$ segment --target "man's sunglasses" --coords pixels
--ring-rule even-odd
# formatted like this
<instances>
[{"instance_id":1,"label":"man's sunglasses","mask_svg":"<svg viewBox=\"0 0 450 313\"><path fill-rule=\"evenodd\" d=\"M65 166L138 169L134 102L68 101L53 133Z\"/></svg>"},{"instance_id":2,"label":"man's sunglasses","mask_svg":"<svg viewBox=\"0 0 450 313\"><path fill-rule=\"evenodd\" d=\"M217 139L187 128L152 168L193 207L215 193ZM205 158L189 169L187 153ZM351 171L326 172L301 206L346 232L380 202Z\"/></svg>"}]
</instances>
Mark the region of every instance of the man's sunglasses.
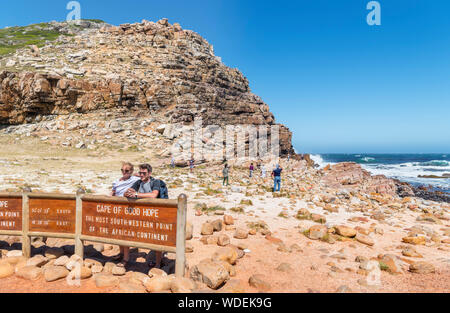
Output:
<instances>
[{"instance_id":1,"label":"man's sunglasses","mask_svg":"<svg viewBox=\"0 0 450 313\"><path fill-rule=\"evenodd\" d=\"M146 175L149 173L145 172L139 172L139 175Z\"/></svg>"},{"instance_id":2,"label":"man's sunglasses","mask_svg":"<svg viewBox=\"0 0 450 313\"><path fill-rule=\"evenodd\" d=\"M123 172L121 173L129 173L132 171L130 170L122 170L124 169L120 170Z\"/></svg>"}]
</instances>

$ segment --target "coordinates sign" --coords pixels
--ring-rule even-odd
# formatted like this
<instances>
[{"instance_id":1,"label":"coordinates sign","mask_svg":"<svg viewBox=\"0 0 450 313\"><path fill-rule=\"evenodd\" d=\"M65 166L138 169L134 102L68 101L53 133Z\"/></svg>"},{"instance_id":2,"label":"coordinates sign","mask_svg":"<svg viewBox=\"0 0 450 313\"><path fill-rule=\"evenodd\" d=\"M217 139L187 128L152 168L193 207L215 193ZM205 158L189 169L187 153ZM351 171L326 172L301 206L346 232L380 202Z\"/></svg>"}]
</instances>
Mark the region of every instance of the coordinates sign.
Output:
<instances>
[{"instance_id":1,"label":"coordinates sign","mask_svg":"<svg viewBox=\"0 0 450 313\"><path fill-rule=\"evenodd\" d=\"M76 200L39 199L29 199L29 231L36 232L70 233L75 233L76 206Z\"/></svg>"},{"instance_id":2,"label":"coordinates sign","mask_svg":"<svg viewBox=\"0 0 450 313\"><path fill-rule=\"evenodd\" d=\"M121 204L109 202L89 201L83 200L82 231L83 235L152 244L172 247L176 246L177 207L158 207L154 205L142 204Z\"/></svg>"},{"instance_id":3,"label":"coordinates sign","mask_svg":"<svg viewBox=\"0 0 450 313\"><path fill-rule=\"evenodd\" d=\"M0 230L22 231L22 198L0 198Z\"/></svg>"}]
</instances>

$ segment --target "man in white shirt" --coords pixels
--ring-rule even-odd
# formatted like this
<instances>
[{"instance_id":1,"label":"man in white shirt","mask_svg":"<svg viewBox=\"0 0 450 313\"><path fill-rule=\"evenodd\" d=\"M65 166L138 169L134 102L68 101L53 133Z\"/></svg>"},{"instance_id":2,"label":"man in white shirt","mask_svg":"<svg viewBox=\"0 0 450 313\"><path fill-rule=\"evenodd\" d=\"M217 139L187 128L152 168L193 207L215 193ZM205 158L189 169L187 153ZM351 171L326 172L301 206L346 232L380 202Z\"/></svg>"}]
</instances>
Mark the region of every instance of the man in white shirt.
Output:
<instances>
[{"instance_id":1,"label":"man in white shirt","mask_svg":"<svg viewBox=\"0 0 450 313\"><path fill-rule=\"evenodd\" d=\"M123 177L113 182L111 196L123 197L125 195L126 191L130 189L136 182L140 180L140 178L133 175L134 170L134 166L130 163L124 163L121 170Z\"/></svg>"},{"instance_id":2,"label":"man in white shirt","mask_svg":"<svg viewBox=\"0 0 450 313\"><path fill-rule=\"evenodd\" d=\"M123 176L119 179L114 182L112 187L111 196L124 197L126 192L138 181L140 181L140 177L133 176L134 168L133 164L126 162L128 163L123 163L121 171ZM122 265L126 265L129 260L129 247L120 246L120 254L115 258L122 261Z\"/></svg>"}]
</instances>

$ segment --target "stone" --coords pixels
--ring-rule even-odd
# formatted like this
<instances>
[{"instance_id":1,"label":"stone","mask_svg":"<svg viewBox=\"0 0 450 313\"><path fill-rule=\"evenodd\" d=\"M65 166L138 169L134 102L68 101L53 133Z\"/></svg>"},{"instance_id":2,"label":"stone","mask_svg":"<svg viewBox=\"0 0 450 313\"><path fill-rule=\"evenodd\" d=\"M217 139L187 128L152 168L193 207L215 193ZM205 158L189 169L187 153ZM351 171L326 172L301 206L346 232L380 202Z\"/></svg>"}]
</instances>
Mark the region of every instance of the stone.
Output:
<instances>
[{"instance_id":1,"label":"stone","mask_svg":"<svg viewBox=\"0 0 450 313\"><path fill-rule=\"evenodd\" d=\"M47 263L50 260L42 255L37 255L31 258L27 261L26 266L34 266L41 267Z\"/></svg>"},{"instance_id":2,"label":"stone","mask_svg":"<svg viewBox=\"0 0 450 313\"><path fill-rule=\"evenodd\" d=\"M415 248L411 246L407 246L409 247L405 247L402 251L402 255L408 257L413 257L422 258L423 256L417 252Z\"/></svg>"},{"instance_id":3,"label":"stone","mask_svg":"<svg viewBox=\"0 0 450 313\"><path fill-rule=\"evenodd\" d=\"M149 276L143 273L139 272L131 272L130 278L130 282L132 283L141 284L142 286L143 281L147 278L149 278Z\"/></svg>"},{"instance_id":4,"label":"stone","mask_svg":"<svg viewBox=\"0 0 450 313\"><path fill-rule=\"evenodd\" d=\"M399 274L403 273L399 261L396 256L388 254L386 254L381 258L380 262L380 268L387 271L392 274Z\"/></svg>"},{"instance_id":5,"label":"stone","mask_svg":"<svg viewBox=\"0 0 450 313\"><path fill-rule=\"evenodd\" d=\"M149 277L160 276L168 276L166 272L160 269L156 268L152 268L152 270L151 268L148 274Z\"/></svg>"},{"instance_id":6,"label":"stone","mask_svg":"<svg viewBox=\"0 0 450 313\"><path fill-rule=\"evenodd\" d=\"M281 263L276 269L277 271L284 272L288 273L293 271L293 270L290 264L286 263Z\"/></svg>"},{"instance_id":7,"label":"stone","mask_svg":"<svg viewBox=\"0 0 450 313\"><path fill-rule=\"evenodd\" d=\"M6 253L6 257L8 258L21 257L23 256L23 254L21 250L11 250Z\"/></svg>"},{"instance_id":8,"label":"stone","mask_svg":"<svg viewBox=\"0 0 450 313\"><path fill-rule=\"evenodd\" d=\"M116 276L122 276L126 274L126 270L124 266L114 266L112 269L111 273Z\"/></svg>"},{"instance_id":9,"label":"stone","mask_svg":"<svg viewBox=\"0 0 450 313\"><path fill-rule=\"evenodd\" d=\"M61 266L49 266L51 267L47 267L44 272L44 277L47 282L51 282L54 281L67 277L67 276L69 273L69 272L65 267Z\"/></svg>"},{"instance_id":10,"label":"stone","mask_svg":"<svg viewBox=\"0 0 450 313\"><path fill-rule=\"evenodd\" d=\"M80 269L79 275L80 279L85 280L83 279L87 279L91 277L92 277L93 273L92 274L92 269L85 266L82 266ZM75 269L71 272L76 271L77 271L77 269ZM75 272L74 272L73 274L79 274Z\"/></svg>"},{"instance_id":11,"label":"stone","mask_svg":"<svg viewBox=\"0 0 450 313\"><path fill-rule=\"evenodd\" d=\"M225 225L234 225L234 220L232 216L228 215L224 215L223 220Z\"/></svg>"},{"instance_id":12,"label":"stone","mask_svg":"<svg viewBox=\"0 0 450 313\"><path fill-rule=\"evenodd\" d=\"M335 229L337 234L348 238L352 238L356 236L357 232L356 230L350 227L344 226L336 226Z\"/></svg>"},{"instance_id":13,"label":"stone","mask_svg":"<svg viewBox=\"0 0 450 313\"><path fill-rule=\"evenodd\" d=\"M119 278L108 273L99 273L94 276L95 283L98 288L110 287L114 287L118 285L119 283Z\"/></svg>"},{"instance_id":14,"label":"stone","mask_svg":"<svg viewBox=\"0 0 450 313\"><path fill-rule=\"evenodd\" d=\"M15 273L15 268L8 262L3 261L1 262L0 263L0 279L2 279L11 276Z\"/></svg>"},{"instance_id":15,"label":"stone","mask_svg":"<svg viewBox=\"0 0 450 313\"><path fill-rule=\"evenodd\" d=\"M239 239L247 239L248 237L248 230L247 230L243 228L239 227L240 228L237 228L233 236L234 238Z\"/></svg>"},{"instance_id":16,"label":"stone","mask_svg":"<svg viewBox=\"0 0 450 313\"><path fill-rule=\"evenodd\" d=\"M196 287L196 286L195 282L191 279L184 277L179 277L181 278L175 277L177 278L172 279L170 286L171 291L174 293L191 293Z\"/></svg>"},{"instance_id":17,"label":"stone","mask_svg":"<svg viewBox=\"0 0 450 313\"><path fill-rule=\"evenodd\" d=\"M255 274L250 277L248 282L250 286L255 288L258 289L259 292L266 292L270 290L271 289L271 285L266 281L266 277L263 275L259 274Z\"/></svg>"},{"instance_id":18,"label":"stone","mask_svg":"<svg viewBox=\"0 0 450 313\"><path fill-rule=\"evenodd\" d=\"M221 231L223 227L223 223L222 220L216 220L212 222L213 229L215 232L219 232Z\"/></svg>"},{"instance_id":19,"label":"stone","mask_svg":"<svg viewBox=\"0 0 450 313\"><path fill-rule=\"evenodd\" d=\"M84 266L90 268L91 268L96 265L102 266L102 263L97 260L91 259L85 259L83 263Z\"/></svg>"},{"instance_id":20,"label":"stone","mask_svg":"<svg viewBox=\"0 0 450 313\"><path fill-rule=\"evenodd\" d=\"M152 278L148 278L143 281L143 284L148 292L153 293L157 293L167 291L171 289L171 286L172 278L168 276L156 275L158 276L153 276Z\"/></svg>"},{"instance_id":21,"label":"stone","mask_svg":"<svg viewBox=\"0 0 450 313\"><path fill-rule=\"evenodd\" d=\"M360 233L357 233L356 237L355 237L357 241L361 243L369 246L373 246L374 245L374 241L368 236L364 235Z\"/></svg>"},{"instance_id":22,"label":"stone","mask_svg":"<svg viewBox=\"0 0 450 313\"><path fill-rule=\"evenodd\" d=\"M431 264L426 262L416 262L412 264L411 264L409 268L409 271L413 273L420 274L426 274L433 273L435 272L435 268L434 265Z\"/></svg>"},{"instance_id":23,"label":"stone","mask_svg":"<svg viewBox=\"0 0 450 313\"><path fill-rule=\"evenodd\" d=\"M16 271L16 276L24 279L31 280L35 280L39 279L42 275L42 271L43 272L41 268L34 266L24 266Z\"/></svg>"},{"instance_id":24,"label":"stone","mask_svg":"<svg viewBox=\"0 0 450 313\"><path fill-rule=\"evenodd\" d=\"M426 238L422 236L416 236L412 237L406 237L402 238L402 241L405 243L416 245L425 245L426 243Z\"/></svg>"},{"instance_id":25,"label":"stone","mask_svg":"<svg viewBox=\"0 0 450 313\"><path fill-rule=\"evenodd\" d=\"M107 262L103 267L103 272L106 273L112 273L113 268L116 267L116 264L111 262Z\"/></svg>"},{"instance_id":26,"label":"stone","mask_svg":"<svg viewBox=\"0 0 450 313\"><path fill-rule=\"evenodd\" d=\"M328 234L328 230L326 226L322 225L315 225L311 227L310 227L307 235L309 239L316 240L320 239L324 237Z\"/></svg>"},{"instance_id":27,"label":"stone","mask_svg":"<svg viewBox=\"0 0 450 313\"><path fill-rule=\"evenodd\" d=\"M236 260L238 259L238 255L237 250L239 249L234 249L231 247L224 247L216 250L212 257L212 259L217 260L221 260L227 262L232 265L236 264Z\"/></svg>"},{"instance_id":28,"label":"stone","mask_svg":"<svg viewBox=\"0 0 450 313\"><path fill-rule=\"evenodd\" d=\"M119 283L119 288L121 293L133 294L134 293L146 293L146 289L142 284L138 284L131 282L124 281Z\"/></svg>"},{"instance_id":29,"label":"stone","mask_svg":"<svg viewBox=\"0 0 450 313\"><path fill-rule=\"evenodd\" d=\"M213 289L217 289L227 281L228 281L230 277L228 271L220 261L208 260L203 260L198 264L194 266L190 269L190 278L196 281L206 284L209 288Z\"/></svg>"},{"instance_id":30,"label":"stone","mask_svg":"<svg viewBox=\"0 0 450 313\"><path fill-rule=\"evenodd\" d=\"M56 261L53 263L55 266L66 266L69 261L70 260L68 256L64 255L60 257L54 260Z\"/></svg>"},{"instance_id":31,"label":"stone","mask_svg":"<svg viewBox=\"0 0 450 313\"><path fill-rule=\"evenodd\" d=\"M208 223L204 223L201 228L201 234L204 235L212 235L214 231L214 228L212 224L207 222Z\"/></svg>"},{"instance_id":32,"label":"stone","mask_svg":"<svg viewBox=\"0 0 450 313\"><path fill-rule=\"evenodd\" d=\"M217 244L220 246L226 246L230 244L230 239L226 234L222 234L218 236L218 240Z\"/></svg>"},{"instance_id":33,"label":"stone","mask_svg":"<svg viewBox=\"0 0 450 313\"><path fill-rule=\"evenodd\" d=\"M246 289L246 285L245 284L242 280L238 279L230 279L220 290L221 293L245 293Z\"/></svg>"},{"instance_id":34,"label":"stone","mask_svg":"<svg viewBox=\"0 0 450 313\"><path fill-rule=\"evenodd\" d=\"M103 266L101 265L94 265L90 268L92 273L92 274L96 274L102 272L103 270Z\"/></svg>"}]
</instances>

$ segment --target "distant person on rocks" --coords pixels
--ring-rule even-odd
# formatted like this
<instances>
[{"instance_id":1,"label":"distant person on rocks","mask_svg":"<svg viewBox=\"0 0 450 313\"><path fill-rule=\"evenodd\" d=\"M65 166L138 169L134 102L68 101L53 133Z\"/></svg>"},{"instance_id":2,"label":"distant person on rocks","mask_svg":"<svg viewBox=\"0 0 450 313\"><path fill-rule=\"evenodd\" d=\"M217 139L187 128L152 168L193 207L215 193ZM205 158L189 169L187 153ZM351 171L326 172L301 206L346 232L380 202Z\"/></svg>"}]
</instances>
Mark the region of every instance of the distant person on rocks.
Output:
<instances>
[{"instance_id":1,"label":"distant person on rocks","mask_svg":"<svg viewBox=\"0 0 450 313\"><path fill-rule=\"evenodd\" d=\"M134 167L130 162L126 162L122 164L122 178L119 179L113 182L112 190L110 195L118 197L124 197L126 192L137 182L139 181L139 177L133 176ZM120 249L120 254L115 257L116 260L124 262L124 266L129 260L129 247L125 247L121 246Z\"/></svg>"},{"instance_id":2,"label":"distant person on rocks","mask_svg":"<svg viewBox=\"0 0 450 313\"><path fill-rule=\"evenodd\" d=\"M250 178L252 178L254 169L254 165L252 162L249 169L250 173Z\"/></svg>"},{"instance_id":3,"label":"distant person on rocks","mask_svg":"<svg viewBox=\"0 0 450 313\"><path fill-rule=\"evenodd\" d=\"M129 198L141 199L158 198L161 187L161 183L160 180L157 180L152 177L152 166L148 164L143 164L139 166L139 173L140 179L127 191L125 195ZM156 262L154 266L157 268L161 268L162 252L156 252ZM124 261L125 263L129 261L129 259L124 257Z\"/></svg>"},{"instance_id":4,"label":"distant person on rocks","mask_svg":"<svg viewBox=\"0 0 450 313\"><path fill-rule=\"evenodd\" d=\"M226 181L226 185L229 186L229 168L227 162L224 166L224 168L222 172L223 174L223 184L224 186Z\"/></svg>"},{"instance_id":5,"label":"distant person on rocks","mask_svg":"<svg viewBox=\"0 0 450 313\"><path fill-rule=\"evenodd\" d=\"M283 169L277 163L276 169L273 170L272 175L274 178L274 192L280 191L281 189L281 173Z\"/></svg>"},{"instance_id":6,"label":"distant person on rocks","mask_svg":"<svg viewBox=\"0 0 450 313\"><path fill-rule=\"evenodd\" d=\"M190 172L194 172L193 171L195 165L195 161L193 157L191 157L191 159L189 161Z\"/></svg>"},{"instance_id":7,"label":"distant person on rocks","mask_svg":"<svg viewBox=\"0 0 450 313\"><path fill-rule=\"evenodd\" d=\"M264 164L262 164L261 167L261 176L262 178L266 178L266 169Z\"/></svg>"},{"instance_id":8,"label":"distant person on rocks","mask_svg":"<svg viewBox=\"0 0 450 313\"><path fill-rule=\"evenodd\" d=\"M171 167L174 168L175 168L175 160L174 156L172 156L171 161Z\"/></svg>"}]
</instances>

